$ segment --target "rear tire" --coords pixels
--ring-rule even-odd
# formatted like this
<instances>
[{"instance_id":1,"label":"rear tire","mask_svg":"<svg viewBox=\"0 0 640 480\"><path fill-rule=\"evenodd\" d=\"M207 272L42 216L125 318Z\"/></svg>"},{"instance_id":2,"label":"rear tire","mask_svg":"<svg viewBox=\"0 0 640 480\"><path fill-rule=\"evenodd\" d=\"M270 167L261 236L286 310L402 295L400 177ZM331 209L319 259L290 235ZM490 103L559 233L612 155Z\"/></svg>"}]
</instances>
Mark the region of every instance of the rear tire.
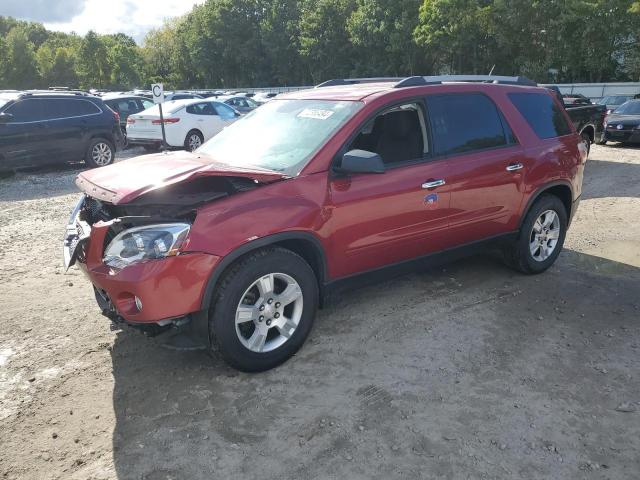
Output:
<instances>
[{"instance_id":1,"label":"rear tire","mask_svg":"<svg viewBox=\"0 0 640 480\"><path fill-rule=\"evenodd\" d=\"M201 146L204 142L204 137L200 131L194 129L188 132L185 138L184 145L185 149L191 152Z\"/></svg>"},{"instance_id":2,"label":"rear tire","mask_svg":"<svg viewBox=\"0 0 640 480\"><path fill-rule=\"evenodd\" d=\"M225 273L218 286L209 311L209 327L212 351L236 369L247 372L256 372L268 370L282 363L295 354L305 341L312 327L318 306L319 297L317 280L312 269L304 259L292 251L278 247L270 247L249 254L234 265Z\"/></svg>"},{"instance_id":3,"label":"rear tire","mask_svg":"<svg viewBox=\"0 0 640 480\"><path fill-rule=\"evenodd\" d=\"M567 218L568 214L562 201L554 195L544 194L536 200L529 210L524 220L517 239L510 245L506 247L504 252L506 263L516 270L528 274L537 274L545 271L555 262L563 246L568 223ZM550 225L545 225L548 221Z\"/></svg>"},{"instance_id":4,"label":"rear tire","mask_svg":"<svg viewBox=\"0 0 640 480\"><path fill-rule=\"evenodd\" d=\"M115 155L116 151L114 146L110 141L103 138L94 138L89 144L85 154L85 164L92 168L102 167L113 163L115 159Z\"/></svg>"}]
</instances>

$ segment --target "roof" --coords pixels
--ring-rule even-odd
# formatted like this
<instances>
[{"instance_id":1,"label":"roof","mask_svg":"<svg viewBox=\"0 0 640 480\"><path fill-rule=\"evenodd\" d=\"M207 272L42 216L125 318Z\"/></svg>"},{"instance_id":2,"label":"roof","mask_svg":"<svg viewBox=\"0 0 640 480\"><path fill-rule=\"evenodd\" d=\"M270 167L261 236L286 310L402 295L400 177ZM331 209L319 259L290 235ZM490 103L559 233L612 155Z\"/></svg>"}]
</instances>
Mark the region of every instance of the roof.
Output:
<instances>
[{"instance_id":1,"label":"roof","mask_svg":"<svg viewBox=\"0 0 640 480\"><path fill-rule=\"evenodd\" d=\"M442 75L440 76L413 76L405 78L371 78L337 79L329 80L311 89L280 95L285 99L307 99L344 101L362 101L367 97L374 96L391 91L398 91L405 88L423 87L449 84L474 85L509 85L521 87L538 87L536 83L525 77L518 76L478 75Z\"/></svg>"},{"instance_id":2,"label":"roof","mask_svg":"<svg viewBox=\"0 0 640 480\"><path fill-rule=\"evenodd\" d=\"M380 82L376 83L357 84L333 86L303 90L278 95L278 99L308 99L325 100L348 101L360 101L369 96L378 93L393 90L394 82Z\"/></svg>"}]
</instances>

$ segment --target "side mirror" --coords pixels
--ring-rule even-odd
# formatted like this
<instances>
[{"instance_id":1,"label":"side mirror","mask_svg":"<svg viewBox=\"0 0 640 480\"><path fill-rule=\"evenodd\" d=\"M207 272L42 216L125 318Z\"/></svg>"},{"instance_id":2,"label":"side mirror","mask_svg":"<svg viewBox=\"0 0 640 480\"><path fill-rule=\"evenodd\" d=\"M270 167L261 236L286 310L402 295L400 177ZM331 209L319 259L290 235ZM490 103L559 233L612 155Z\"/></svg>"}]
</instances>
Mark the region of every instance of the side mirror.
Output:
<instances>
[{"instance_id":1,"label":"side mirror","mask_svg":"<svg viewBox=\"0 0 640 480\"><path fill-rule=\"evenodd\" d=\"M10 113L0 113L0 123L7 123L11 121L13 117L14 116Z\"/></svg>"},{"instance_id":2,"label":"side mirror","mask_svg":"<svg viewBox=\"0 0 640 480\"><path fill-rule=\"evenodd\" d=\"M381 157L378 153L377 153L356 149L345 153L342 158L342 163L339 171L343 173L385 173L385 167Z\"/></svg>"}]
</instances>

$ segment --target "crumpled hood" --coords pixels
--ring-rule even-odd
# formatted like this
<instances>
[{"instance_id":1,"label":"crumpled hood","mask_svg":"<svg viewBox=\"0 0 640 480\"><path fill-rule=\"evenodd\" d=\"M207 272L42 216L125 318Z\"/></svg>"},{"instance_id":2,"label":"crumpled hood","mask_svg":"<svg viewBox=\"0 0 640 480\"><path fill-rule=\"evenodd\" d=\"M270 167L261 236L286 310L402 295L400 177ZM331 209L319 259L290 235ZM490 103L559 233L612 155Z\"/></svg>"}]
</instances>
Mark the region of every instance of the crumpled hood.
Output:
<instances>
[{"instance_id":1,"label":"crumpled hood","mask_svg":"<svg viewBox=\"0 0 640 480\"><path fill-rule=\"evenodd\" d=\"M203 176L220 176L249 178L259 183L270 183L286 178L286 175L271 171L252 168L242 168L214 162L211 158L201 154L183 151L177 151L141 156L119 162L109 166L85 171L79 174L76 180L76 185L84 192L91 197L114 204L124 204L144 194L157 189Z\"/></svg>"}]
</instances>

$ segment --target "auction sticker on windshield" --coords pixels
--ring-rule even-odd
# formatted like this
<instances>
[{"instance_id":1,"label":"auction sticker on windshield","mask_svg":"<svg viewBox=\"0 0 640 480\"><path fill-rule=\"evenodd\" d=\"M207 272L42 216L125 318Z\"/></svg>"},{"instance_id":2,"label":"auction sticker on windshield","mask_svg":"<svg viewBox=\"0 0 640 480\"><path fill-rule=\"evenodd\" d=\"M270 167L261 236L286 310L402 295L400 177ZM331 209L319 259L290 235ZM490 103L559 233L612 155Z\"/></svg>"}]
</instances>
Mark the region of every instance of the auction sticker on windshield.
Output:
<instances>
[{"instance_id":1,"label":"auction sticker on windshield","mask_svg":"<svg viewBox=\"0 0 640 480\"><path fill-rule=\"evenodd\" d=\"M314 119L325 120L332 116L334 112L330 110L318 109L314 109L306 108L299 113L296 117L303 118L309 118Z\"/></svg>"}]
</instances>

